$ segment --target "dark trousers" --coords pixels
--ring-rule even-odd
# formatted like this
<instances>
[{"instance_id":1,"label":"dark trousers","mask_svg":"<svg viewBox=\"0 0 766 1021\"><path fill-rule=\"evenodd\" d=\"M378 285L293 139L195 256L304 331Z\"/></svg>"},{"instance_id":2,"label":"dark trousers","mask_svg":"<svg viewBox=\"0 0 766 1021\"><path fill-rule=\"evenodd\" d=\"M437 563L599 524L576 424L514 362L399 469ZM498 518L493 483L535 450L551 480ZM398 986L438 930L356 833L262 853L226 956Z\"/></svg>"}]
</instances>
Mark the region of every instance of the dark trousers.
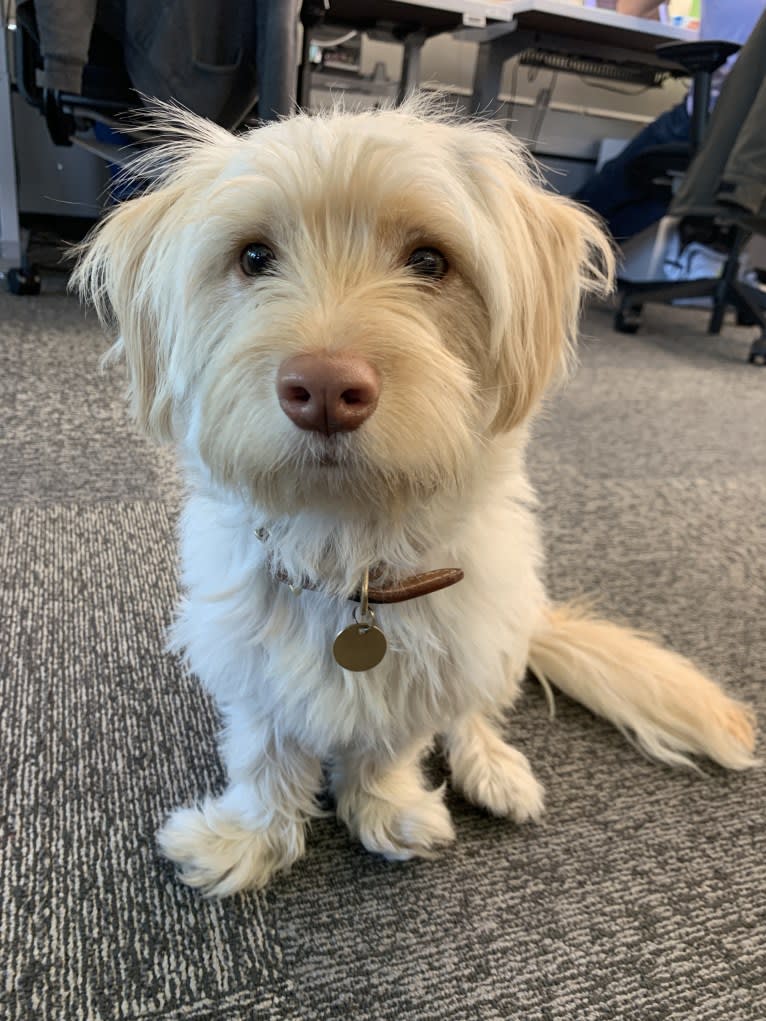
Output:
<instances>
[{"instance_id":1,"label":"dark trousers","mask_svg":"<svg viewBox=\"0 0 766 1021\"><path fill-rule=\"evenodd\" d=\"M592 209L604 219L613 237L619 241L627 240L662 218L667 211L669 201L652 195L651 182L636 181L627 172L628 166L644 149L673 142L688 142L690 133L690 119L685 101L663 114L639 132L616 158L606 163L583 187L574 197Z\"/></svg>"},{"instance_id":2,"label":"dark trousers","mask_svg":"<svg viewBox=\"0 0 766 1021\"><path fill-rule=\"evenodd\" d=\"M718 194L719 201L731 201L755 215L762 215L766 202L766 125L763 120L766 110L766 78L765 76L731 151L725 167Z\"/></svg>"},{"instance_id":3,"label":"dark trousers","mask_svg":"<svg viewBox=\"0 0 766 1021\"><path fill-rule=\"evenodd\" d=\"M766 83L763 73L766 62L766 10L758 22L728 75L712 114L701 149L673 201L672 214L676 216L694 215L723 201L732 202L762 219L766 216Z\"/></svg>"}]
</instances>

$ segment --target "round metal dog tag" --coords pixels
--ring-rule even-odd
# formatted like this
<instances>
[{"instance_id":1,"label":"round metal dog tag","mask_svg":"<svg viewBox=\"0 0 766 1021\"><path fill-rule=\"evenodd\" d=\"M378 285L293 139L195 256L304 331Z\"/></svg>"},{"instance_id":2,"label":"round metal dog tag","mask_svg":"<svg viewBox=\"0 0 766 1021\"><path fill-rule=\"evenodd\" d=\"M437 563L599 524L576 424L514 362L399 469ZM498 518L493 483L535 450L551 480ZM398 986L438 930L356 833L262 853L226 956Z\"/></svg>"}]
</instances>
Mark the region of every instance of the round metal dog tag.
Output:
<instances>
[{"instance_id":1,"label":"round metal dog tag","mask_svg":"<svg viewBox=\"0 0 766 1021\"><path fill-rule=\"evenodd\" d=\"M361 623L355 622L339 632L333 644L333 654L337 663L346 670L358 672L371 669L381 662L387 652L387 643L384 633L373 623Z\"/></svg>"}]
</instances>

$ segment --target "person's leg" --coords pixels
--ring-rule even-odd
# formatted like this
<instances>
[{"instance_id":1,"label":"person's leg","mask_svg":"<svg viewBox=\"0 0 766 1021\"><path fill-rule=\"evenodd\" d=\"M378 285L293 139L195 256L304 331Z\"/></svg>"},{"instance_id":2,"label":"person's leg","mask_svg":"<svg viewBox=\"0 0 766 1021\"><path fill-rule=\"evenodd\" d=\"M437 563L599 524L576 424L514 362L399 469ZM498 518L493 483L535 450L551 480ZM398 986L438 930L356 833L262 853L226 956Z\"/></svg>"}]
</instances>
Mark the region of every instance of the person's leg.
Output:
<instances>
[{"instance_id":1,"label":"person's leg","mask_svg":"<svg viewBox=\"0 0 766 1021\"><path fill-rule=\"evenodd\" d=\"M766 82L765 78L743 124L727 161L717 195L718 201L734 204L745 209L754 215L758 215L766 202L766 133L764 129L763 118L766 107Z\"/></svg>"},{"instance_id":2,"label":"person's leg","mask_svg":"<svg viewBox=\"0 0 766 1021\"><path fill-rule=\"evenodd\" d=\"M603 218L613 236L618 240L623 240L636 234L663 216L670 202L651 195L651 182L635 181L628 171L628 167L636 157L647 149L672 142L688 141L689 136L690 118L684 101L662 115L639 132L616 158L608 162L572 197L591 208Z\"/></svg>"}]
</instances>

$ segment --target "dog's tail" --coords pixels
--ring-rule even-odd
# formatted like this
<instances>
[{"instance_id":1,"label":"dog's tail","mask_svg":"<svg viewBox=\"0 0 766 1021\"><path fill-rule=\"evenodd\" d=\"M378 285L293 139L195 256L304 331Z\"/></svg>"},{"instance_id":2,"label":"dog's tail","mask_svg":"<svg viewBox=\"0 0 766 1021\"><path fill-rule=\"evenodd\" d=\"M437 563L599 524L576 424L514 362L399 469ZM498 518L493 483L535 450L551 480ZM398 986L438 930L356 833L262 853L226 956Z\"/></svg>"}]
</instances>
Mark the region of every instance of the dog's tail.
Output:
<instances>
[{"instance_id":1,"label":"dog's tail","mask_svg":"<svg viewBox=\"0 0 766 1021\"><path fill-rule=\"evenodd\" d=\"M751 709L727 696L717 684L703 675L689 660L654 643L649 636L590 616L587 610L574 604L563 604L547 608L544 626L533 637L528 665L547 690L549 682L599 716L604 717L637 742L651 756L668 763L692 765L689 755L706 755L728 769L744 769L760 764L753 755L755 720Z\"/></svg>"}]
</instances>

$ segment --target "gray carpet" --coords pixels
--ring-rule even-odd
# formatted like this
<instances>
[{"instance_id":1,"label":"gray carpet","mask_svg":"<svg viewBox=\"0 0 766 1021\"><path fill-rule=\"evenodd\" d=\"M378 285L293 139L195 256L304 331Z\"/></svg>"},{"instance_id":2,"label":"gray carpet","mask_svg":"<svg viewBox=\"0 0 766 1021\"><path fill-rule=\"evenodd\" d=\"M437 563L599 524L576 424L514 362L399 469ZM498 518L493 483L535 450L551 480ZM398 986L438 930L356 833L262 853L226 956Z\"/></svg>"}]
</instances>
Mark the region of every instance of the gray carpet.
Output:
<instances>
[{"instance_id":1,"label":"gray carpet","mask_svg":"<svg viewBox=\"0 0 766 1021\"><path fill-rule=\"evenodd\" d=\"M531 682L512 725L513 740L528 754L547 789L547 816L539 827L522 828L487 817L449 794L460 842L431 863L388 864L368 855L331 819L314 824L307 857L265 893L209 903L181 885L154 851L153 835L166 810L221 784L213 711L195 684L160 650L175 595L173 532L179 497L171 459L137 436L122 407L120 374L97 375L104 340L94 320L51 288L39 298L0 297L0 509L2 742L3 784L0 899L3 962L0 1014L11 1021L199 1021L380 1019L760 1021L766 1016L766 813L763 772L732 776L707 765L702 776L650 764L607 726L559 696L557 719L549 723L542 694ZM556 596L595 592L606 611L658 632L766 712L766 442L766 372L745 364L752 331L728 329L720 339L708 338L699 313L652 309L641 336L613 335L606 310L589 315L579 374L537 425L531 464L544 505L551 586Z\"/></svg>"}]
</instances>

